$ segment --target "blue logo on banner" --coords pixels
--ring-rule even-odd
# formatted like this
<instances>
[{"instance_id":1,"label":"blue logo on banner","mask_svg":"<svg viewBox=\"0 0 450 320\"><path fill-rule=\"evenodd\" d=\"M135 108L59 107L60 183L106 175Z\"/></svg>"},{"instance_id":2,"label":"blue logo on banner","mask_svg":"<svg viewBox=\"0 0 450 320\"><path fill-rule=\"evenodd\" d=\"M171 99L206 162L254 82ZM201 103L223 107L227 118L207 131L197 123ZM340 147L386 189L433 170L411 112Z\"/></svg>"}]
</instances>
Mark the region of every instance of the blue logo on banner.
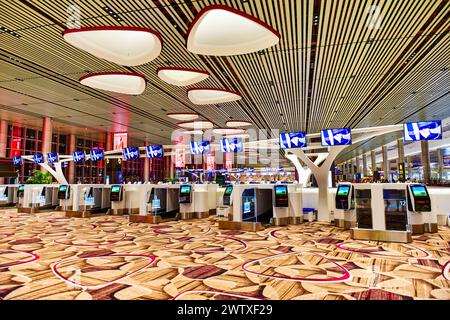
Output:
<instances>
[{"instance_id":1,"label":"blue logo on banner","mask_svg":"<svg viewBox=\"0 0 450 320\"><path fill-rule=\"evenodd\" d=\"M13 160L13 165L21 165L22 163L22 157L20 156L14 156L12 160Z\"/></svg>"},{"instance_id":2,"label":"blue logo on banner","mask_svg":"<svg viewBox=\"0 0 450 320\"><path fill-rule=\"evenodd\" d=\"M103 160L103 158L104 154L102 149L92 149L90 152L90 160L92 161L96 161Z\"/></svg>"},{"instance_id":3,"label":"blue logo on banner","mask_svg":"<svg viewBox=\"0 0 450 320\"><path fill-rule=\"evenodd\" d=\"M200 154L206 154L210 152L210 142L208 141L194 141L190 143L190 146L191 154L195 155Z\"/></svg>"},{"instance_id":4,"label":"blue logo on banner","mask_svg":"<svg viewBox=\"0 0 450 320\"><path fill-rule=\"evenodd\" d=\"M329 129L323 130L321 131L321 135L322 145L325 146L346 145L351 145L352 141L351 136L351 129L347 128L338 128L336 129Z\"/></svg>"},{"instance_id":5,"label":"blue logo on banner","mask_svg":"<svg viewBox=\"0 0 450 320\"><path fill-rule=\"evenodd\" d=\"M39 164L44 162L44 156L40 153L35 154L33 155L33 159L34 163Z\"/></svg>"},{"instance_id":6,"label":"blue logo on banner","mask_svg":"<svg viewBox=\"0 0 450 320\"><path fill-rule=\"evenodd\" d=\"M81 162L85 160L85 155L84 151L76 151L72 153L73 159L74 162L77 163Z\"/></svg>"},{"instance_id":7,"label":"blue logo on banner","mask_svg":"<svg viewBox=\"0 0 450 320\"><path fill-rule=\"evenodd\" d=\"M50 163L54 163L58 162L58 154L56 153L48 153L47 156L47 162Z\"/></svg>"},{"instance_id":8,"label":"blue logo on banner","mask_svg":"<svg viewBox=\"0 0 450 320\"><path fill-rule=\"evenodd\" d=\"M128 147L123 149L123 153L124 159L138 159L139 157L139 148L137 147Z\"/></svg>"},{"instance_id":9,"label":"blue logo on banner","mask_svg":"<svg viewBox=\"0 0 450 320\"><path fill-rule=\"evenodd\" d=\"M148 158L162 158L163 156L163 146L161 145L153 145L149 146L146 146L146 154Z\"/></svg>"},{"instance_id":10,"label":"blue logo on banner","mask_svg":"<svg viewBox=\"0 0 450 320\"><path fill-rule=\"evenodd\" d=\"M293 148L300 148L305 147L307 146L306 137L306 133L304 132L290 132L288 133L281 133L279 136L279 140L280 148L284 149Z\"/></svg>"},{"instance_id":11,"label":"blue logo on banner","mask_svg":"<svg viewBox=\"0 0 450 320\"><path fill-rule=\"evenodd\" d=\"M239 152L243 150L242 140L238 138L226 138L221 140L221 146L222 152L226 153L229 152Z\"/></svg>"},{"instance_id":12,"label":"blue logo on banner","mask_svg":"<svg viewBox=\"0 0 450 320\"><path fill-rule=\"evenodd\" d=\"M429 121L425 122L420 122L404 123L404 140L407 141L432 140L438 140L442 139L442 128L441 121Z\"/></svg>"}]
</instances>

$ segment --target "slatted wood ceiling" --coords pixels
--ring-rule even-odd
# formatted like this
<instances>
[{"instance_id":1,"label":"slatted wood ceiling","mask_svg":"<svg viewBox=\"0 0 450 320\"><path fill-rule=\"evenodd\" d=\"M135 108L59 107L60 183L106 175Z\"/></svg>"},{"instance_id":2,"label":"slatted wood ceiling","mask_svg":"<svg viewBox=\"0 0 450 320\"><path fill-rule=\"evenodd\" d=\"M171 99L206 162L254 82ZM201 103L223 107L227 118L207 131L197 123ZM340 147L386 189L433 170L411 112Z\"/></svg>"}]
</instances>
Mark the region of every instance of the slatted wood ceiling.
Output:
<instances>
[{"instance_id":1,"label":"slatted wood ceiling","mask_svg":"<svg viewBox=\"0 0 450 320\"><path fill-rule=\"evenodd\" d=\"M228 119L244 119L254 122L253 128L316 132L323 128L348 126L353 128L393 124L408 121L450 117L450 59L449 30L450 0L354 0L266 1L262 0L196 1L169 0L149 1L137 0L81 1L67 0L0 0L0 24L22 35L19 39L4 32L0 33L0 101L2 109L13 108L14 112L25 111L53 117L55 121L102 131L128 130L132 138L167 144L176 122L166 117L166 112L195 111L218 126L224 126ZM198 12L206 6L219 3L228 5L254 16L269 24L282 34L279 44L262 52L230 57L199 56L186 51L185 34L190 23ZM142 66L126 68L92 56L67 44L61 36L68 18L67 7L76 3L81 9L81 26L114 25L150 27L161 33L164 42L162 53L156 60ZM169 65L203 69L211 73L211 77L200 85L236 90L243 94L242 101L208 106L195 106L187 98L186 89L166 84L157 77L156 68ZM78 78L90 72L135 70L150 79L146 91L140 96L127 96L98 91L79 85ZM381 7L381 24L379 30L368 28L368 6L373 4ZM360 154L369 144L351 146L348 154ZM124 20L116 21L103 10L104 5L112 9ZM317 26L313 22L314 16L318 16ZM3 99L12 95L17 99ZM415 52L414 59L407 60Z\"/></svg>"}]
</instances>

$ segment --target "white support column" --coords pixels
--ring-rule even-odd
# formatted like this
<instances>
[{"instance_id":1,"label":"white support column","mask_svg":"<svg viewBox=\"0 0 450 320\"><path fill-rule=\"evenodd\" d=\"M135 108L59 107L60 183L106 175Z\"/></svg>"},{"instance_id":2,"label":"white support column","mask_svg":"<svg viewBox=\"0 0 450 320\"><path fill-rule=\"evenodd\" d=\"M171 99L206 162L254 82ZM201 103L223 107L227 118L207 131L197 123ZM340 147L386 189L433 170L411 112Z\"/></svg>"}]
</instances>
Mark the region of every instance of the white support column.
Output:
<instances>
[{"instance_id":1,"label":"white support column","mask_svg":"<svg viewBox=\"0 0 450 320\"><path fill-rule=\"evenodd\" d=\"M286 153L285 157L291 161L296 169L299 179L299 184L303 186L304 187L306 187L309 180L312 174L312 172L310 168L305 168L303 167L295 154L290 154ZM319 165L327 158L328 154L329 153L321 153L323 154L319 154L314 162L315 165Z\"/></svg>"}]
</instances>

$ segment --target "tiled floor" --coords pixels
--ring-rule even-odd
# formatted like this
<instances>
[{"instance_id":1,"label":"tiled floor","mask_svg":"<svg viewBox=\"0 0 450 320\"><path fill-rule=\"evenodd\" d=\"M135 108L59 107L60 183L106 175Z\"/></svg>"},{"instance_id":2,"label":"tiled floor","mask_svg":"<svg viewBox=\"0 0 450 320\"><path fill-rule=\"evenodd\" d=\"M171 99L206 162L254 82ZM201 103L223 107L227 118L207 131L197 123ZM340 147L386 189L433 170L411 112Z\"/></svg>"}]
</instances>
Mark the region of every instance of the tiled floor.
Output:
<instances>
[{"instance_id":1,"label":"tiled floor","mask_svg":"<svg viewBox=\"0 0 450 320\"><path fill-rule=\"evenodd\" d=\"M376 243L350 240L349 232L321 223L309 223L296 226L270 228L258 233L253 233L219 230L212 219L171 222L159 225L129 223L126 216L105 216L88 219L66 218L62 212L25 214L12 210L0 210L0 299L385 299L450 299L450 227L439 227L439 233L414 237L413 244Z\"/></svg>"}]
</instances>

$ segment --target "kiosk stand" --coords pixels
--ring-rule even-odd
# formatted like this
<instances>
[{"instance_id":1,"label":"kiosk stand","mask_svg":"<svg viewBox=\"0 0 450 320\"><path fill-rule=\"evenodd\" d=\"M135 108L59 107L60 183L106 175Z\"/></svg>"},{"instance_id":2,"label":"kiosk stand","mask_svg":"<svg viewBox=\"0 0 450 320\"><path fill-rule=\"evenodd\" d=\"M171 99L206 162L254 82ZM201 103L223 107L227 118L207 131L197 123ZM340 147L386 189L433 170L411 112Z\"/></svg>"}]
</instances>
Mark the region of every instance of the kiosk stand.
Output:
<instances>
[{"instance_id":1,"label":"kiosk stand","mask_svg":"<svg viewBox=\"0 0 450 320\"><path fill-rule=\"evenodd\" d=\"M287 185L275 185L273 192L273 216L272 225L278 226L287 225L289 222L289 197Z\"/></svg>"},{"instance_id":2,"label":"kiosk stand","mask_svg":"<svg viewBox=\"0 0 450 320\"><path fill-rule=\"evenodd\" d=\"M335 226L340 228L349 229L356 226L355 200L354 191L353 185L349 184L340 184L337 189L335 199L335 205L334 218Z\"/></svg>"},{"instance_id":3,"label":"kiosk stand","mask_svg":"<svg viewBox=\"0 0 450 320\"><path fill-rule=\"evenodd\" d=\"M180 185L179 195L180 213L180 218L181 220L192 219L194 216L194 209L192 199L192 185L188 185L187 184L183 185Z\"/></svg>"},{"instance_id":4,"label":"kiosk stand","mask_svg":"<svg viewBox=\"0 0 450 320\"><path fill-rule=\"evenodd\" d=\"M232 219L232 207L233 203L232 201L233 185L227 185L225 189L222 199L222 205L217 207L216 213L217 215L217 219L220 220L224 217L224 220L228 221Z\"/></svg>"},{"instance_id":5,"label":"kiosk stand","mask_svg":"<svg viewBox=\"0 0 450 320\"><path fill-rule=\"evenodd\" d=\"M68 185L60 185L58 189L57 198L59 201L60 202L59 207L58 209L61 210L62 209L64 211L71 210L72 208L72 206L70 206L70 201L71 197L70 186Z\"/></svg>"}]
</instances>

